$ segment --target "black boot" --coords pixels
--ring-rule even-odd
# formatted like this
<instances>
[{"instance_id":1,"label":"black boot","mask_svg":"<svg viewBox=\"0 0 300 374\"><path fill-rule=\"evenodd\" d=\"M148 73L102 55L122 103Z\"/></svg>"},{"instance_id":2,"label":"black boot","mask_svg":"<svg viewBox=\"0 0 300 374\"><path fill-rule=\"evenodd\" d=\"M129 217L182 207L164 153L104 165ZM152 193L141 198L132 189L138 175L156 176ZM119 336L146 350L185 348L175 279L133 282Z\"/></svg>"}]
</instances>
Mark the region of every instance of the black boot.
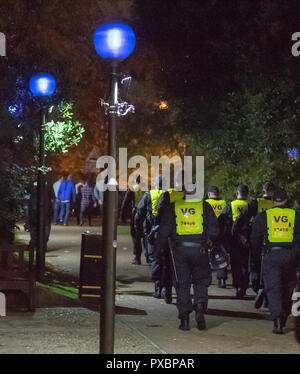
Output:
<instances>
[{"instance_id":1,"label":"black boot","mask_svg":"<svg viewBox=\"0 0 300 374\"><path fill-rule=\"evenodd\" d=\"M186 331L190 330L189 323L189 315L186 315L181 318L180 317L180 322L179 329L184 330L182 331Z\"/></svg>"},{"instance_id":2,"label":"black boot","mask_svg":"<svg viewBox=\"0 0 300 374\"><path fill-rule=\"evenodd\" d=\"M221 288L225 289L226 287L226 283L225 279L221 278L219 278L218 281L218 287Z\"/></svg>"},{"instance_id":3,"label":"black boot","mask_svg":"<svg viewBox=\"0 0 300 374\"><path fill-rule=\"evenodd\" d=\"M269 303L268 300L267 296L265 294L265 297L264 308L268 308Z\"/></svg>"},{"instance_id":4,"label":"black boot","mask_svg":"<svg viewBox=\"0 0 300 374\"><path fill-rule=\"evenodd\" d=\"M153 295L156 298L160 299L162 297L161 294L162 290L160 284L160 282L159 281L155 281L155 291Z\"/></svg>"},{"instance_id":5,"label":"black boot","mask_svg":"<svg viewBox=\"0 0 300 374\"><path fill-rule=\"evenodd\" d=\"M236 298L241 299L243 299L246 294L246 290L242 288L238 288L236 292Z\"/></svg>"},{"instance_id":6,"label":"black boot","mask_svg":"<svg viewBox=\"0 0 300 374\"><path fill-rule=\"evenodd\" d=\"M256 309L257 309L261 308L264 302L266 302L265 294L264 289L259 289L256 296L255 295L255 300L254 305Z\"/></svg>"},{"instance_id":7,"label":"black boot","mask_svg":"<svg viewBox=\"0 0 300 374\"><path fill-rule=\"evenodd\" d=\"M197 325L197 328L200 330L205 330L206 328L206 324L205 320L204 315L207 309L207 303L203 302L198 304L195 307L195 317Z\"/></svg>"},{"instance_id":8,"label":"black boot","mask_svg":"<svg viewBox=\"0 0 300 374\"><path fill-rule=\"evenodd\" d=\"M283 331L283 323L281 318L277 318L274 320L274 324L273 331L271 331L275 334L281 334L285 333Z\"/></svg>"},{"instance_id":9,"label":"black boot","mask_svg":"<svg viewBox=\"0 0 300 374\"><path fill-rule=\"evenodd\" d=\"M164 298L166 304L171 304L172 302L172 288L168 287L163 287L161 293L161 297Z\"/></svg>"},{"instance_id":10,"label":"black boot","mask_svg":"<svg viewBox=\"0 0 300 374\"><path fill-rule=\"evenodd\" d=\"M281 324L283 328L287 326L286 325L289 314L284 312L281 318Z\"/></svg>"}]
</instances>

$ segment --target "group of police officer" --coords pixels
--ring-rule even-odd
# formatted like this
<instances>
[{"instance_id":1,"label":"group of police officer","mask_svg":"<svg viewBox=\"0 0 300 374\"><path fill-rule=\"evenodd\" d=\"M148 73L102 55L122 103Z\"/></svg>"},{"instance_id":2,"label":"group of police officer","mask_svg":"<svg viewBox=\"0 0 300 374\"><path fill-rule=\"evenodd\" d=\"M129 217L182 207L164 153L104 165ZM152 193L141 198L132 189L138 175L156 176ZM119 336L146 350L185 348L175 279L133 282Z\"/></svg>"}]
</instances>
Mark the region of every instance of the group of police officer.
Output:
<instances>
[{"instance_id":1,"label":"group of police officer","mask_svg":"<svg viewBox=\"0 0 300 374\"><path fill-rule=\"evenodd\" d=\"M194 310L198 330L206 329L205 315L208 303L208 288L212 280L212 269L217 271L218 286L226 289L227 269L230 260L233 286L236 290L236 297L241 300L246 295L246 291L250 284L257 294L256 307L261 306L263 299L269 308L274 324L273 333L282 334L292 305L292 294L297 282L297 263L299 266L300 220L299 214L287 206L289 201L286 191L269 183L263 185L262 196L249 202L248 197L249 191L247 185L238 185L236 193L236 199L228 203L220 197L219 189L215 186L209 187L207 200L194 198L195 191L190 191L185 188L184 183L181 191L176 187L167 191L162 190L163 180L157 176L155 188L143 194L140 190L140 180L126 196L122 207L131 200L133 207L133 213L131 217L131 232L134 243L134 264L141 264L142 245L145 249L146 260L151 269L152 277L155 286L154 297L165 299L166 303L172 303L172 285L176 289L178 314L180 321L179 330L189 330L189 315ZM193 284L193 299L190 291Z\"/></svg>"}]
</instances>

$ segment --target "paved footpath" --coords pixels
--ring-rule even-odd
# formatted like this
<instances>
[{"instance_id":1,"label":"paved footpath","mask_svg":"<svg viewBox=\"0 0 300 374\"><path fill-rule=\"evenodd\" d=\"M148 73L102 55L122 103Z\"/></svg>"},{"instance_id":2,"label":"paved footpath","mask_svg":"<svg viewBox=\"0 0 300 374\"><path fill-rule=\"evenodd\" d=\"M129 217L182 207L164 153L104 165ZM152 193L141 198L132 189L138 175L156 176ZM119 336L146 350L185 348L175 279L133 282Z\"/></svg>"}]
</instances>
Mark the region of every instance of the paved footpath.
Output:
<instances>
[{"instance_id":1,"label":"paved footpath","mask_svg":"<svg viewBox=\"0 0 300 374\"><path fill-rule=\"evenodd\" d=\"M166 305L164 301L152 298L153 285L150 279L150 271L146 264L139 266L131 264L132 257L130 236L122 234L118 236L117 266L117 282L115 344L115 353L194 353L270 353L283 354L300 353L300 347L294 339L293 318L289 319L286 335L280 336L271 334L272 322L268 320L268 312L265 308L258 311L253 306L253 292L249 291L247 300L237 300L234 296L234 291L230 286L225 290L217 289L215 277L209 291L210 298L206 332L197 330L194 318L191 319L191 330L187 332L178 330L178 324L175 293L173 305ZM0 353L99 353L99 312L78 306L65 306L62 301L46 308L38 308L36 313L10 313L0 321ZM72 226L67 227L55 226L52 229L46 261L65 273L78 277L79 268L81 231L88 230L94 233L101 232L96 228ZM22 231L19 235L20 239L28 242L29 234Z\"/></svg>"}]
</instances>

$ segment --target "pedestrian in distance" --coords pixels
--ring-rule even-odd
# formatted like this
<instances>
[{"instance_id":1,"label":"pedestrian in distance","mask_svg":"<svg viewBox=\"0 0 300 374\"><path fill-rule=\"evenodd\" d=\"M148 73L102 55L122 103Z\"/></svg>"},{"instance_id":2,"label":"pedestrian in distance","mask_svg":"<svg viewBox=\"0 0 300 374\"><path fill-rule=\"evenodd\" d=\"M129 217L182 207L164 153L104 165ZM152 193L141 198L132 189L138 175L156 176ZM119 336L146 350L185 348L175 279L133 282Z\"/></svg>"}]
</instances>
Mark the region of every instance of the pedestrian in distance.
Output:
<instances>
[{"instance_id":1,"label":"pedestrian in distance","mask_svg":"<svg viewBox=\"0 0 300 374\"><path fill-rule=\"evenodd\" d=\"M71 202L75 203L76 199L76 193L74 185L71 179L72 179L72 175L70 174L65 181L62 182L59 188L58 193L58 198L60 201L60 224L66 226L68 226L68 221L70 212L70 208Z\"/></svg>"},{"instance_id":2,"label":"pedestrian in distance","mask_svg":"<svg viewBox=\"0 0 300 374\"><path fill-rule=\"evenodd\" d=\"M81 174L80 177L80 179L78 183L75 184L76 199L75 206L75 210L77 225L81 224L80 223L80 219L81 201L82 197L81 190L84 184L84 178Z\"/></svg>"},{"instance_id":3,"label":"pedestrian in distance","mask_svg":"<svg viewBox=\"0 0 300 374\"><path fill-rule=\"evenodd\" d=\"M123 223L126 222L126 215L129 210L130 212L130 231L133 243L133 250L134 258L131 264L141 265L141 256L143 251L144 243L144 237L142 231L136 231L134 224L134 219L136 211L138 204L145 193L142 189L144 185L142 179L142 178L139 174L136 178L136 182L133 186L133 190L128 190L125 195L121 207L121 218ZM146 261L148 260L145 252Z\"/></svg>"},{"instance_id":4,"label":"pedestrian in distance","mask_svg":"<svg viewBox=\"0 0 300 374\"><path fill-rule=\"evenodd\" d=\"M89 226L92 226L91 217L92 219L92 212L93 208L97 206L96 197L95 199L94 192L94 188L92 184L91 178L88 178L85 182L81 190L81 194L82 196L81 200L80 215L80 226L83 226L84 222L84 218L86 214L88 216Z\"/></svg>"},{"instance_id":5,"label":"pedestrian in distance","mask_svg":"<svg viewBox=\"0 0 300 374\"><path fill-rule=\"evenodd\" d=\"M102 178L97 178L96 183L94 189L94 195L97 201L99 209L100 217L104 216L103 215L103 210L104 192L104 184L105 186L104 179Z\"/></svg>"},{"instance_id":6,"label":"pedestrian in distance","mask_svg":"<svg viewBox=\"0 0 300 374\"><path fill-rule=\"evenodd\" d=\"M63 175L62 177L61 175L60 177L53 185L54 198L53 217L53 221L56 226L58 224L59 216L60 205L60 201L58 197L58 193L60 186L64 179Z\"/></svg>"}]
</instances>

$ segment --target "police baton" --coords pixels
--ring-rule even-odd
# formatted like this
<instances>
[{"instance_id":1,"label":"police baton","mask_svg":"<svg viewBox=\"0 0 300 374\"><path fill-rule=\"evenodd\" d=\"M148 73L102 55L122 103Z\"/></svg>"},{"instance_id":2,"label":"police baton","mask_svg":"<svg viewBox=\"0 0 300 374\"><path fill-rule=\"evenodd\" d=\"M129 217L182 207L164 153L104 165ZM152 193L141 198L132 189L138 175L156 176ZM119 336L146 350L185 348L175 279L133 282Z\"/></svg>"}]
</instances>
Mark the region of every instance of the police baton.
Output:
<instances>
[{"instance_id":1,"label":"police baton","mask_svg":"<svg viewBox=\"0 0 300 374\"><path fill-rule=\"evenodd\" d=\"M260 276L260 287L255 298L254 307L257 309L261 308L261 307L263 304L265 297L265 292L263 286L263 264L265 252L265 244L264 246L261 257Z\"/></svg>"},{"instance_id":2,"label":"police baton","mask_svg":"<svg viewBox=\"0 0 300 374\"><path fill-rule=\"evenodd\" d=\"M173 268L175 276L176 283L176 287L178 284L178 279L175 263L173 251L173 243L171 239L172 238L168 238L168 240L171 256Z\"/></svg>"}]
</instances>

